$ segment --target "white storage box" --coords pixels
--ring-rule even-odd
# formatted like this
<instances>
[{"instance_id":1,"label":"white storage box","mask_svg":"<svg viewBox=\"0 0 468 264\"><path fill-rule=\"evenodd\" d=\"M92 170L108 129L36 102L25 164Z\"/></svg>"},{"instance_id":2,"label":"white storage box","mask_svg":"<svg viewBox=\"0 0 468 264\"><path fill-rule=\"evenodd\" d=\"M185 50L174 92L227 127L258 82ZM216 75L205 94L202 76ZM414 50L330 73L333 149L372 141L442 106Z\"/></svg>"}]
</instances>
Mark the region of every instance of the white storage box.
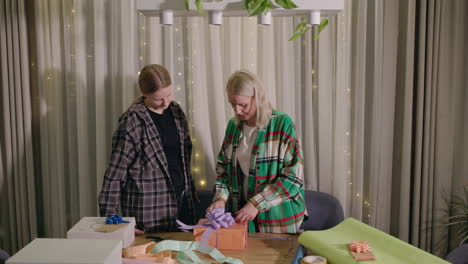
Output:
<instances>
[{"instance_id":1,"label":"white storage box","mask_svg":"<svg viewBox=\"0 0 468 264\"><path fill-rule=\"evenodd\" d=\"M111 264L122 263L122 242L115 240L87 240L81 239L77 240L61 239L45 239L37 238L6 261L6 264Z\"/></svg>"},{"instance_id":2,"label":"white storage box","mask_svg":"<svg viewBox=\"0 0 468 264\"><path fill-rule=\"evenodd\" d=\"M106 233L94 231L97 229L105 225L106 217L84 217L75 225L67 232L67 239L92 239L115 240L119 240L123 241L123 247L130 247L135 237L135 217L123 217L123 220L130 221L127 225L115 231Z\"/></svg>"}]
</instances>

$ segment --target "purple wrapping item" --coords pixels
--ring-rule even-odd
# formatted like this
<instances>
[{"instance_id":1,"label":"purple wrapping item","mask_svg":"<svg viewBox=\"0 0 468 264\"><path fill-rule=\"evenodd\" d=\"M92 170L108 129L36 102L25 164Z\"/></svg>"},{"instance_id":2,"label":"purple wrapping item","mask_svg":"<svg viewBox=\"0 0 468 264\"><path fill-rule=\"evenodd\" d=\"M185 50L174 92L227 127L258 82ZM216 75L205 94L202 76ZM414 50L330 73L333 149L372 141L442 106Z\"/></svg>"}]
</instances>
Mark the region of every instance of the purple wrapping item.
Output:
<instances>
[{"instance_id":1,"label":"purple wrapping item","mask_svg":"<svg viewBox=\"0 0 468 264\"><path fill-rule=\"evenodd\" d=\"M230 213L225 213L223 208L218 208L211 211L206 214L206 219L201 219L198 224L194 226L186 225L177 220L180 229L186 232L193 229L195 240L200 242L200 244L215 247L219 249L242 250L246 248L247 244L247 224L236 224ZM221 235L224 239L220 239ZM214 232L217 235L213 235Z\"/></svg>"}]
</instances>

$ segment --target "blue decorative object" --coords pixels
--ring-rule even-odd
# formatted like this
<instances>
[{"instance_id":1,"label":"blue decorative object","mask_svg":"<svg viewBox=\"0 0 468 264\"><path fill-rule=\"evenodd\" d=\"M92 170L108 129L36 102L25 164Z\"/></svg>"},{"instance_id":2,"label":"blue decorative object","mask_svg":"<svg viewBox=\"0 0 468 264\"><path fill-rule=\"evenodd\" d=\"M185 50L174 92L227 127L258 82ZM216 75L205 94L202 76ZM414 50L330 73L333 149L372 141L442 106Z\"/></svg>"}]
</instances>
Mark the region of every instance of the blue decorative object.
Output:
<instances>
[{"instance_id":1,"label":"blue decorative object","mask_svg":"<svg viewBox=\"0 0 468 264\"><path fill-rule=\"evenodd\" d=\"M121 216L115 215L111 217L107 217L106 220L106 224L116 224L125 223L129 223L129 221L123 220Z\"/></svg>"}]
</instances>

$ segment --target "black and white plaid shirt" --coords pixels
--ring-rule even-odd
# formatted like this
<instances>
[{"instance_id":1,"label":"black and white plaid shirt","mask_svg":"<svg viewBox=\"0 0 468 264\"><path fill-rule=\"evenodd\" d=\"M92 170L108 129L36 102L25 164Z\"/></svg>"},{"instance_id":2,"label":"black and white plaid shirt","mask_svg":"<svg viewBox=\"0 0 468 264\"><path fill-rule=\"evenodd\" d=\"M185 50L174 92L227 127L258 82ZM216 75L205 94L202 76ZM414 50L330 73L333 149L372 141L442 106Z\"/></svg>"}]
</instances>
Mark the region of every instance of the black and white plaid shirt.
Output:
<instances>
[{"instance_id":1,"label":"black and white plaid shirt","mask_svg":"<svg viewBox=\"0 0 468 264\"><path fill-rule=\"evenodd\" d=\"M100 216L110 216L118 214L119 204L124 216L136 217L137 228L144 231L160 232L177 230L175 220L178 216L178 206L175 191L169 175L168 165L157 128L143 103L142 97L120 117L118 127L114 133L112 141L112 150L109 167L106 171L101 192L99 198ZM173 112L177 129L179 133L183 168L185 183L184 208L188 208L194 216L194 187L190 171L190 162L192 147L185 115L178 104L171 102L170 107Z\"/></svg>"}]
</instances>

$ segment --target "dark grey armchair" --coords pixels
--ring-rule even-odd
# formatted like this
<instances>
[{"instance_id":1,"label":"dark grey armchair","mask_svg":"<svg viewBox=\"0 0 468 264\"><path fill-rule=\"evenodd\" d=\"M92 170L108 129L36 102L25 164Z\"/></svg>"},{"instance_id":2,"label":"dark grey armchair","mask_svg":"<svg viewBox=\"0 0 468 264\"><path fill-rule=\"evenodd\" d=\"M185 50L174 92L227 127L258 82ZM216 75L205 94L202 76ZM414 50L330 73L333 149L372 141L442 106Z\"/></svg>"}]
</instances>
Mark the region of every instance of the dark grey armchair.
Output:
<instances>
[{"instance_id":1,"label":"dark grey armchair","mask_svg":"<svg viewBox=\"0 0 468 264\"><path fill-rule=\"evenodd\" d=\"M306 231L313 230L325 230L333 227L337 225L344 220L344 212L341 204L338 199L333 196L329 194L315 191L311 191L305 190L305 197L306 203L309 219L302 223L301 228ZM300 244L296 250L295 255L291 264L299 264L305 253L305 248Z\"/></svg>"},{"instance_id":2,"label":"dark grey armchair","mask_svg":"<svg viewBox=\"0 0 468 264\"><path fill-rule=\"evenodd\" d=\"M0 250L0 264L4 264L9 257L9 256L6 252L1 249Z\"/></svg>"},{"instance_id":3,"label":"dark grey armchair","mask_svg":"<svg viewBox=\"0 0 468 264\"><path fill-rule=\"evenodd\" d=\"M306 204L308 212L309 219L301 224L301 229L308 230L323 230L331 228L335 226L344 220L344 214L342 206L340 202L333 196L329 194L321 192L316 191L312 191L306 190L305 195Z\"/></svg>"},{"instance_id":4,"label":"dark grey armchair","mask_svg":"<svg viewBox=\"0 0 468 264\"><path fill-rule=\"evenodd\" d=\"M446 260L454 264L468 264L468 244L464 244L451 251L447 257L446 256Z\"/></svg>"}]
</instances>

